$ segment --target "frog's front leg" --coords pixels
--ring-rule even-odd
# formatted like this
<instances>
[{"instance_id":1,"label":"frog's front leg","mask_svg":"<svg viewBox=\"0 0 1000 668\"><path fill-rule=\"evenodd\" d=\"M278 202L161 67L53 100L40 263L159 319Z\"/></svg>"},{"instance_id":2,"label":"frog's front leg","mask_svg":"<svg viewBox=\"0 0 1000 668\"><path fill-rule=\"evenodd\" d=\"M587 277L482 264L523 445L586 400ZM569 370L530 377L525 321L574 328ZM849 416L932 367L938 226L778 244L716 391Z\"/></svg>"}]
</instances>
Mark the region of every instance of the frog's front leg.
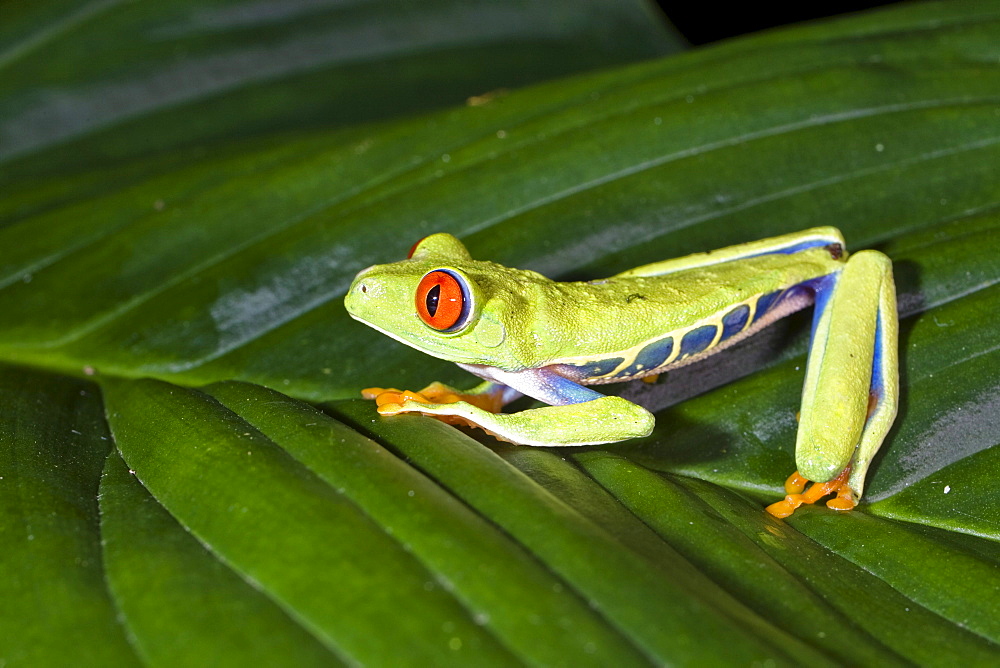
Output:
<instances>
[{"instance_id":1,"label":"frog's front leg","mask_svg":"<svg viewBox=\"0 0 1000 668\"><path fill-rule=\"evenodd\" d=\"M426 404L440 404L464 401L491 413L497 413L508 403L520 397L521 393L507 386L491 381L486 381L470 390L462 391L436 381L419 391L403 391L392 388L381 388L375 387L362 389L363 398L375 400L381 415L393 415L401 411L393 409L395 405L400 405L409 400Z\"/></svg>"},{"instance_id":2,"label":"frog's front leg","mask_svg":"<svg viewBox=\"0 0 1000 668\"><path fill-rule=\"evenodd\" d=\"M489 380L453 402L452 396L436 395L443 402L424 401L413 393L397 393L398 402L384 402L378 397L380 414L387 415L414 412L450 421L456 420L483 429L499 438L516 444L538 446L571 446L607 443L648 435L652 430L655 418L647 410L620 397L608 396L582 386L545 368L508 372L477 365L459 365ZM524 394L553 405L509 414L491 412L477 405L476 397L485 393L499 398L503 403ZM452 389L435 383L428 388L444 387L446 391Z\"/></svg>"},{"instance_id":3,"label":"frog's front leg","mask_svg":"<svg viewBox=\"0 0 1000 668\"><path fill-rule=\"evenodd\" d=\"M831 493L838 495L826 504L836 510L851 510L861 496L867 471L873 457L881 445L896 415L898 394L898 320L890 259L875 251L862 251L850 257L841 271L819 279L816 289L816 308L811 348L807 365L796 447L797 472L786 482L787 498L768 507L770 513L781 518L790 515L801 503L812 503ZM810 489L804 490L809 481L815 481Z\"/></svg>"}]
</instances>

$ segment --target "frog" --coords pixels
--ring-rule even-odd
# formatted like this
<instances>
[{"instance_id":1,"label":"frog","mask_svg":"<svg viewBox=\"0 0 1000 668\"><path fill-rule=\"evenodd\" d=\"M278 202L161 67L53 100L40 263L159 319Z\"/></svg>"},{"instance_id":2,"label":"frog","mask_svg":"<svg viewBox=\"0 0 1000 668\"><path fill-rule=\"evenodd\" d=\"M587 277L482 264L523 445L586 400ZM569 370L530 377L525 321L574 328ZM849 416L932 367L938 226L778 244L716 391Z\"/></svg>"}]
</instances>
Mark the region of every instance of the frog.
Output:
<instances>
[{"instance_id":1,"label":"frog","mask_svg":"<svg viewBox=\"0 0 1000 668\"><path fill-rule=\"evenodd\" d=\"M358 273L344 299L351 317L416 350L454 363L482 380L465 392L436 381L418 392L376 387L363 389L362 396L375 400L379 415L421 414L455 424L477 427L506 442L539 447L604 445L651 435L656 420L650 411L624 398L599 392L592 386L651 378L701 360L746 339L777 320L812 305L814 310L795 446L796 469L784 482L785 498L766 507L774 517L786 518L801 506L829 497L826 506L839 512L853 509L861 498L869 467L896 417L898 402L898 319L891 259L875 249L848 254L842 233L832 226L814 228L648 264L601 279L561 283L533 271L473 259L465 245L451 233L435 233L416 242L405 260L370 267ZM505 405L526 394L544 405L515 412L503 412Z\"/></svg>"}]
</instances>

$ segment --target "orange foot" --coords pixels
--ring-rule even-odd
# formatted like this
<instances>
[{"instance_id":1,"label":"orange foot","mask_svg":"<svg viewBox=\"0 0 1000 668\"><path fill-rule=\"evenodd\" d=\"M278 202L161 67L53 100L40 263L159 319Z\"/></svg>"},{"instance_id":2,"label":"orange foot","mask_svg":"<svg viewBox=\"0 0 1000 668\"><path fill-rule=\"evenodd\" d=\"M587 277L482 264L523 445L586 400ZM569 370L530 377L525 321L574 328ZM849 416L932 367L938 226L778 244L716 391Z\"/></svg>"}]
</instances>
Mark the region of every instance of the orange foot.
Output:
<instances>
[{"instance_id":1,"label":"orange foot","mask_svg":"<svg viewBox=\"0 0 1000 668\"><path fill-rule=\"evenodd\" d=\"M424 404L431 404L454 403L462 399L454 393L438 393L423 391L401 391L394 388L380 388L375 387L362 389L362 397L366 399L375 399L378 413L384 416L392 416L407 412L418 412L446 423L458 425L469 423L461 417L435 414L418 411L407 411L403 409L402 404L407 401L411 401Z\"/></svg>"},{"instance_id":2,"label":"orange foot","mask_svg":"<svg viewBox=\"0 0 1000 668\"><path fill-rule=\"evenodd\" d=\"M779 518L789 517L801 504L811 504L832 493L837 493L836 497L827 501L827 507L840 511L849 511L857 505L853 490L846 484L850 474L850 467L846 467L835 479L822 483L813 483L806 492L804 487L811 481L800 475L797 471L788 478L785 484L786 496L783 500L770 505L765 509L772 515Z\"/></svg>"},{"instance_id":3,"label":"orange foot","mask_svg":"<svg viewBox=\"0 0 1000 668\"><path fill-rule=\"evenodd\" d=\"M402 413L402 404L406 401L428 404L445 404L463 401L489 412L498 413L502 407L500 393L465 394L456 392L442 383L435 382L418 392L414 391L402 391L392 388L367 388L361 391L363 398L375 400L378 412L382 415L394 415ZM452 424L467 424L468 420L455 416L447 416L423 413Z\"/></svg>"}]
</instances>

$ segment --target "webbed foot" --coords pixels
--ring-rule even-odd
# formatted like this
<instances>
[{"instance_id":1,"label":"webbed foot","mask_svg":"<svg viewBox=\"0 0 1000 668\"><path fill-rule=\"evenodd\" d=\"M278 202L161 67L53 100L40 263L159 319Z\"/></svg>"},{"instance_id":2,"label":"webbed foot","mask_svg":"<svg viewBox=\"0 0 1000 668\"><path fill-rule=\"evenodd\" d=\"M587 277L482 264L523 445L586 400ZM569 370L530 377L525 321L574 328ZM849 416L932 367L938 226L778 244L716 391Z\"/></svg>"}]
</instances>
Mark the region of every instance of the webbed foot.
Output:
<instances>
[{"instance_id":1,"label":"webbed foot","mask_svg":"<svg viewBox=\"0 0 1000 668\"><path fill-rule=\"evenodd\" d=\"M853 509L857 504L854 492L848 484L851 469L847 466L836 478L824 483L812 482L807 491L806 486L810 481L796 471L786 480L785 486L786 496L783 500L767 506L766 511L775 517L784 518L789 516L801 505L814 503L826 496L836 493L835 497L827 501L827 507L840 511L848 511Z\"/></svg>"}]
</instances>

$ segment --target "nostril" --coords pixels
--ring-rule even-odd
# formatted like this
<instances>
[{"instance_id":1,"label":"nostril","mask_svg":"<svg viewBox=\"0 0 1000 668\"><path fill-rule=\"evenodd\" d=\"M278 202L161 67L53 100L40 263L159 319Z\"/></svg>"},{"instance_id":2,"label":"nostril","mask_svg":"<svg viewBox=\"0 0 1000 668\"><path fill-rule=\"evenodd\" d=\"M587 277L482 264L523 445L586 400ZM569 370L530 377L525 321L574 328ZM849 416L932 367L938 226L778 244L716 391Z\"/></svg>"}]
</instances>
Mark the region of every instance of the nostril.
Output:
<instances>
[{"instance_id":1,"label":"nostril","mask_svg":"<svg viewBox=\"0 0 1000 668\"><path fill-rule=\"evenodd\" d=\"M367 286L364 284L363 283L360 287L360 291L363 293L367 293Z\"/></svg>"}]
</instances>

